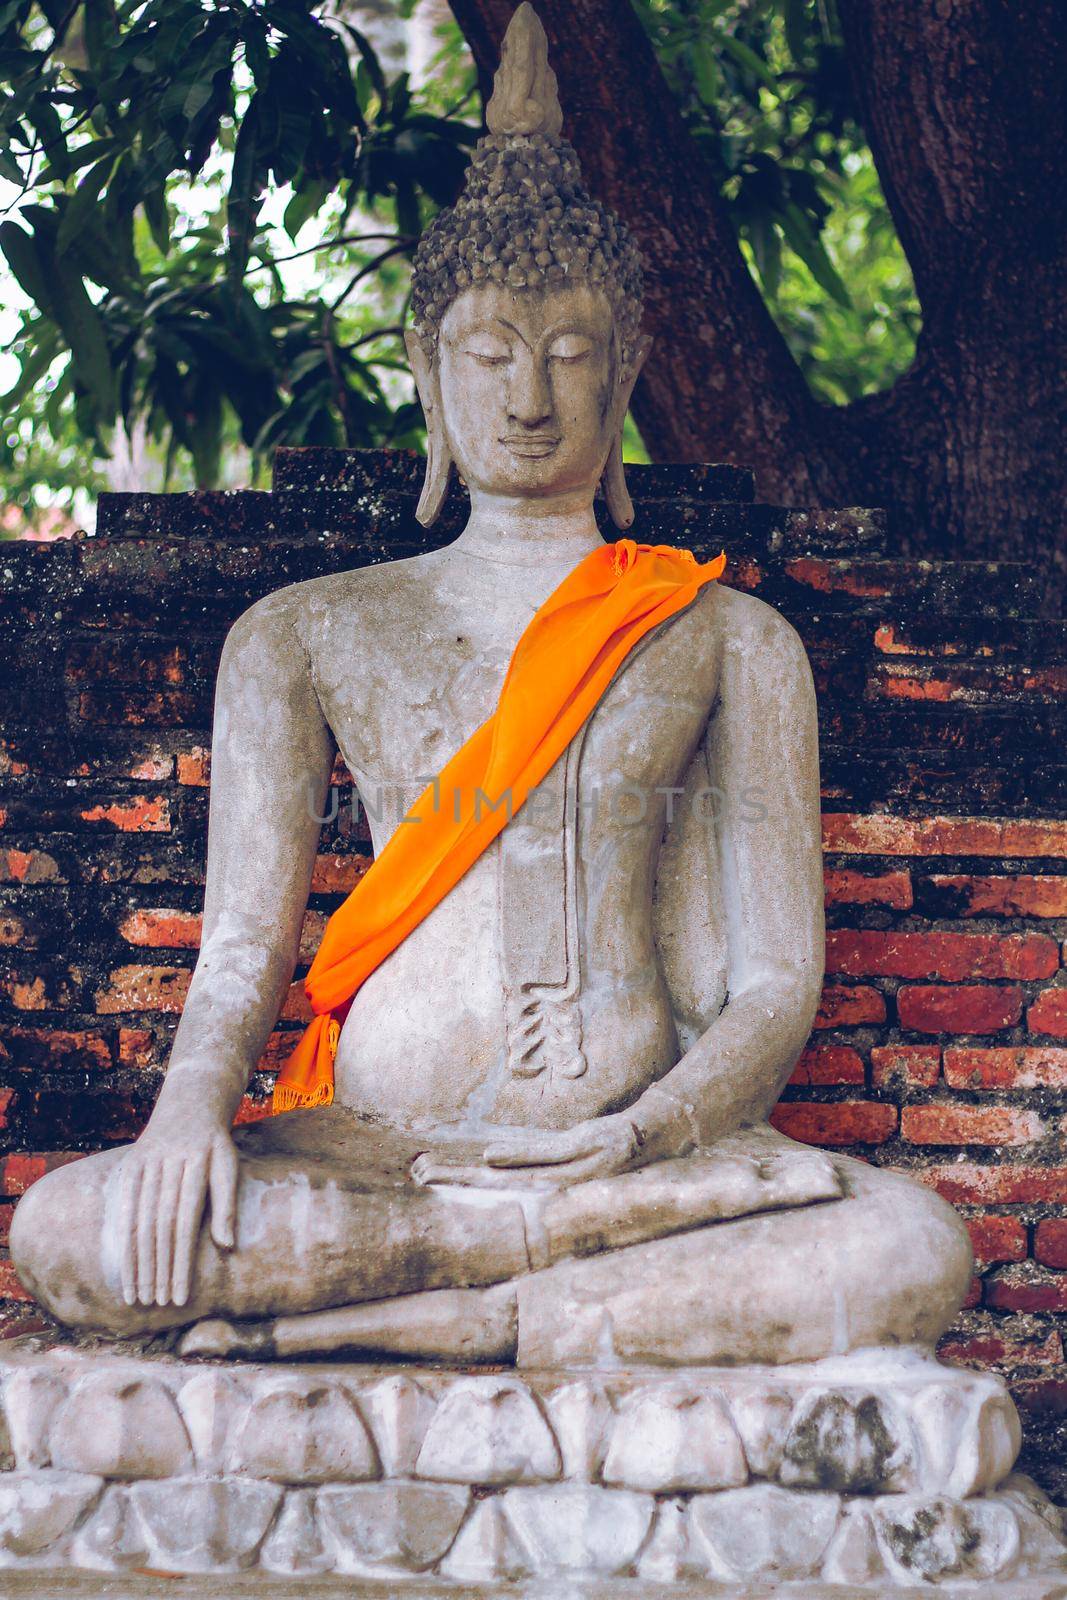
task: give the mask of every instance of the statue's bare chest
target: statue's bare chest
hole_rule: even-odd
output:
[[[483,597],[381,584],[372,585],[347,617],[336,613],[313,651],[313,665],[323,710],[354,773],[368,783],[422,787],[494,711],[515,644],[536,610],[536,603],[520,595],[498,597],[488,610]],[[712,609],[703,595],[685,612],[640,641],[616,675],[584,733],[580,761],[583,784],[670,785],[686,766],[715,702],[718,651]]]

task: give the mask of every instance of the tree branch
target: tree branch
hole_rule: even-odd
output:
[[[646,262],[646,329],[656,340],[635,394],[634,412],[646,444],[655,459],[734,461],[756,467],[762,491],[812,501],[833,497],[842,470],[822,444],[821,412],[751,278],[717,187],[685,126],[645,32],[627,0],[538,0],[538,12],[549,38],[551,62],[559,80],[565,132],[579,152],[590,190],[618,213],[634,233]],[[496,65],[501,38],[513,11],[512,0],[450,0],[483,76]]]

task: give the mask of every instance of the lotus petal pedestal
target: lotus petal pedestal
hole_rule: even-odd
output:
[[[498,1585],[523,1582],[523,1593],[613,1595],[790,1594],[813,1597],[940,1591],[1042,1600],[1067,1592],[1059,1515],[1032,1482],[1010,1474],[1020,1442],[1016,1410],[1000,1379],[941,1366],[924,1352],[870,1352],[802,1367],[574,1372],[457,1371],[425,1366],[212,1364],[86,1344],[53,1347],[28,1337],[0,1345],[8,1470],[0,1474],[0,1595],[148,1595],[146,1572],[202,1576],[184,1595],[238,1595],[237,1575],[254,1568],[258,1595],[330,1592],[353,1594],[492,1594]],[[112,1576],[96,1590],[88,1574],[126,1574],[126,1587]]]

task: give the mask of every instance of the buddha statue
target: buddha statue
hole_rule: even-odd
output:
[[[413,807],[494,712],[519,641],[573,574],[668,558],[631,541],[605,545],[593,512],[598,486],[621,533],[634,521],[623,470],[622,421],[649,342],[640,334],[640,261],[626,229],[584,191],[536,15],[522,4],[510,26],[483,137],[457,205],[437,218],[416,255],[408,351],[429,429],[421,521],[434,521],[455,467],[470,493],[470,520],[445,549],[288,586],[251,607],[229,632],[218,673],[203,943],[159,1099],[138,1141],[54,1171],[29,1190],[15,1213],[10,1248],[22,1281],[63,1324],[124,1337],[172,1329],[184,1355],[277,1357],[334,1352],[528,1365],[797,1363],[879,1346],[929,1345],[949,1326],[970,1281],[968,1234],[950,1206],[901,1175],[792,1143],[766,1122],[813,1025],[824,969],[816,707],[809,665],[796,632],[764,602],[703,578],[624,655],[533,791],[359,983],[331,1023],[333,1095],[232,1132],[233,1117],[290,987],[336,750],[362,793],[387,890],[391,841],[418,833]],[[548,664],[569,671],[567,633]]]

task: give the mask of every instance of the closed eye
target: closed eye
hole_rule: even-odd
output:
[[[506,351],[471,348],[462,352],[483,366],[494,367],[506,364],[510,358],[510,353]]]
[[[550,347],[548,353],[549,359],[569,364],[573,364],[587,359],[593,352],[593,345],[589,340],[575,335],[565,335],[556,340]]]

